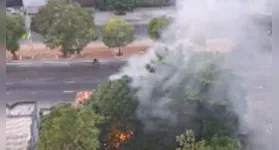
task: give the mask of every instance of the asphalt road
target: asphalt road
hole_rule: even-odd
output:
[[[6,71],[6,99],[8,102],[17,101],[30,101],[32,100],[44,103],[54,103],[66,101],[73,101],[76,92],[84,90],[91,90],[95,88],[98,84],[105,80],[107,80],[110,75],[118,71],[123,64],[123,62],[115,62],[111,63],[105,63],[100,65],[84,64],[79,64],[67,66],[49,66],[39,67],[41,66],[33,67],[7,66]]]
[[[90,63],[79,63],[70,65],[42,66],[39,65],[34,67],[18,65],[8,65],[6,68],[6,101],[26,101],[33,100],[41,102],[72,101],[76,92],[84,90],[92,90],[100,83],[108,78],[112,74],[118,71],[124,63],[123,61],[117,61],[113,62],[105,62],[98,65],[93,65]],[[271,57],[269,54],[257,55],[253,56],[247,54],[243,55],[242,52],[234,58],[233,62],[239,62],[238,67],[239,72],[246,82],[242,83],[247,85],[246,89],[253,95],[251,96],[261,94],[261,97],[269,98],[267,92],[271,90],[269,79],[270,79],[271,69]]]

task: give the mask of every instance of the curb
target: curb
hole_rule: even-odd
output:
[[[94,65],[96,64],[94,64],[92,59],[87,59],[89,60],[42,60],[24,60],[10,61],[6,62],[6,67],[13,67],[11,66],[20,67],[44,67],[48,66],[59,67],[65,66],[80,65]],[[100,64],[101,65],[105,64],[118,63],[124,63],[129,59],[127,58],[114,58],[110,59],[102,59],[95,65]]]

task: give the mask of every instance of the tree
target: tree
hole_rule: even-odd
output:
[[[99,115],[105,116],[105,122],[102,126],[101,141],[104,147],[112,149],[116,147],[118,141],[121,147],[121,143],[116,135],[111,135],[112,133],[117,132],[122,133],[127,135],[136,133],[136,127],[140,124],[137,119],[135,110],[137,106],[137,101],[133,95],[131,89],[127,86],[130,80],[127,76],[117,80],[110,80],[103,83],[98,86],[93,95],[84,105],[94,110]]]
[[[60,48],[62,53],[65,58],[68,54],[74,54],[75,52],[79,54],[82,49],[90,42],[97,39],[97,33],[93,21],[92,12],[88,9],[82,7],[76,3],[70,4],[66,1],[52,0],[45,6],[39,10],[38,16],[34,19],[35,23],[34,24],[39,31],[44,35],[44,42],[48,47],[53,48]],[[41,17],[40,16],[45,17],[46,20],[36,19]],[[52,10],[57,13],[48,14]],[[44,16],[44,12],[46,12],[46,16]]]
[[[136,96],[143,86],[138,88],[131,86],[134,78],[126,77],[121,79],[108,81],[98,86],[93,96],[86,105],[96,111],[96,113],[107,117],[105,125],[102,126],[101,142],[107,144],[108,135],[115,129],[122,132],[129,130],[133,131],[134,134],[127,140],[120,142],[119,150],[143,150],[167,150],[177,148],[175,137],[188,129],[192,129],[198,142],[204,140],[204,145],[213,147],[217,149],[203,149],[206,150],[223,150],[223,144],[215,144],[238,139],[239,117],[233,109],[233,103],[237,103],[244,108],[238,109],[241,114],[241,110],[245,111],[245,97],[236,76],[231,69],[219,64],[224,64],[224,59],[223,55],[209,52],[189,52],[189,59],[183,72],[180,82],[178,82],[169,89],[162,89],[164,83],[155,84],[155,88],[149,90],[154,95],[146,95],[154,103],[159,100],[157,97],[163,96],[163,98],[168,98],[169,102],[159,106],[165,108],[164,111],[169,111],[177,116],[176,123],[172,124],[165,120],[152,114],[154,107],[150,107],[151,103],[147,100],[143,103]],[[160,56],[160,61],[155,61],[149,65],[153,68],[147,76],[153,76],[158,71],[157,67],[168,67],[169,72],[177,72],[180,68],[171,65],[165,57],[171,55],[167,53],[166,56]],[[146,122],[151,121],[157,125],[155,129],[150,130],[146,130]],[[145,115],[144,118],[140,118],[138,114]],[[174,74],[165,77],[167,80]]]
[[[16,56],[16,51],[19,50],[20,45],[19,44],[19,40],[21,39],[25,32],[25,28],[24,21],[23,17],[21,15],[17,14],[6,13],[6,49],[11,52],[12,56],[13,54],[13,59],[18,59],[17,54]]]
[[[59,19],[59,16],[62,11],[63,11],[64,7],[67,3],[67,1],[65,0],[49,0],[44,6],[40,7],[38,11],[34,17],[32,17],[31,25],[31,29],[34,31],[39,33],[43,35],[43,36],[47,34],[49,29],[56,20]]]
[[[162,16],[154,18],[149,22],[148,27],[148,34],[151,39],[157,40],[161,38],[161,35],[164,30],[170,25],[171,21],[171,19],[165,16]]]
[[[103,36],[103,41],[105,44],[106,45],[111,48],[114,47],[118,47],[118,55],[122,55],[121,48],[133,42],[134,38],[134,30],[133,26],[129,24],[125,21],[121,19],[117,18],[112,18],[104,25]]]
[[[95,113],[92,109],[80,108],[73,107],[71,104],[62,104],[51,108],[50,114],[43,116],[41,122],[39,140],[37,144],[38,150],[59,150],[57,149],[64,150],[95,150],[99,149],[100,145],[98,140],[99,136],[99,131],[98,126],[103,122],[103,118]]]
[[[118,15],[122,15],[126,14],[127,11],[131,11],[135,8],[136,4],[136,0],[108,0],[107,3],[110,7],[110,8],[116,12],[114,13]]]
[[[239,150],[239,144],[237,140],[232,138],[224,137],[213,138],[210,142],[203,140],[197,141],[194,132],[191,130],[187,130],[186,133],[182,134],[176,138],[179,143],[179,145],[180,147],[175,150]]]
[[[165,111],[169,111],[177,115],[177,127],[171,130],[177,130],[177,133],[189,128],[195,132],[198,140],[203,139],[210,142],[214,137],[219,138],[225,138],[238,139],[239,121],[240,117],[233,108],[238,107],[238,113],[245,114],[246,107],[245,94],[237,77],[230,68],[224,67],[225,60],[223,55],[209,52],[188,52],[189,58],[185,70],[181,71],[181,68],[177,68],[168,63],[169,62],[163,58],[171,54],[166,53],[166,56],[161,56],[163,63],[157,60],[149,64],[147,68],[151,74],[156,73],[156,67],[163,67],[161,66],[169,67],[170,72],[177,72],[178,70],[184,73],[184,78],[180,79],[177,85],[173,85],[171,89],[162,90],[161,86],[163,83],[154,88],[154,93],[163,93],[163,95],[172,101],[161,107],[168,107]],[[173,136],[173,133],[167,132],[168,136]],[[164,78],[170,78],[168,75]],[[151,118],[155,116],[153,116],[147,116]],[[147,108],[142,110],[148,110]]]

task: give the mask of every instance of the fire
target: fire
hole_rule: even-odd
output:
[[[83,91],[79,92],[76,94],[75,103],[76,106],[82,105],[84,102],[88,100],[93,93],[92,91]]]
[[[129,140],[134,134],[131,130],[129,130],[125,132],[117,130],[113,130],[109,135],[108,139],[105,145],[105,148],[108,150],[118,150],[122,142],[123,143],[125,141]]]

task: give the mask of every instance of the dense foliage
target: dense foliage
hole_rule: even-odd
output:
[[[41,8],[37,14],[34,19],[34,25],[39,32],[44,36],[44,41],[47,46],[51,48],[60,48],[63,54],[63,56],[67,56],[69,54],[80,53],[81,50],[90,42],[97,39],[97,33],[93,21],[92,12],[88,9],[80,7],[78,4],[74,3],[70,4],[66,1],[61,0],[50,0],[47,5]]]
[[[159,17],[154,18],[149,22],[148,27],[148,34],[151,39],[155,39],[156,40],[161,38],[161,35],[164,30],[170,25],[171,21],[171,19],[165,16],[161,16]]]
[[[196,137],[199,142],[202,139],[210,142],[214,138],[212,137],[225,138],[238,139],[239,121],[239,117],[237,113],[245,114],[246,106],[245,95],[237,76],[228,68],[224,64],[224,58],[222,54],[216,54],[209,52],[195,52],[191,53],[188,53],[189,57],[186,65],[182,68],[179,66],[173,66],[166,60],[162,57],[156,62],[150,63],[147,68],[151,74],[156,73],[158,69],[162,69],[162,65],[169,69],[169,72],[181,72],[184,77],[179,77],[179,81],[174,82],[177,84],[172,85],[170,89],[162,88],[160,87],[164,87],[164,83],[158,83],[152,92],[158,94],[149,95],[150,98],[158,100],[158,96],[162,96],[170,101],[161,107],[167,108],[163,110],[170,112],[176,116],[176,125],[170,127],[168,122],[151,114],[145,116],[145,120],[158,120],[156,121],[151,121],[166,129],[165,135],[173,136],[182,132],[187,129],[191,129],[196,133]],[[170,73],[169,76],[165,76],[166,80],[165,82],[170,82],[170,77],[176,75]],[[140,113],[147,113],[149,107],[148,104],[141,109],[146,111]],[[167,56],[172,54],[165,54]]]
[[[98,138],[99,136],[99,131],[98,127],[103,120],[103,118],[95,114],[95,113],[92,109],[78,108],[73,107],[71,104],[62,104],[64,105],[59,105],[52,108],[50,114],[44,115],[41,121],[39,140],[37,147],[38,150],[95,150],[99,149],[100,145]]]
[[[134,38],[134,27],[123,20],[119,18],[112,18],[104,25],[103,34],[103,42],[109,47],[117,47],[118,49],[118,55],[122,55],[121,48],[133,42]]]
[[[59,16],[59,15],[63,9],[63,7],[68,3],[64,0],[51,0],[47,2],[45,6],[39,8],[39,9],[35,16],[32,17],[31,26],[32,30],[39,33],[43,35],[46,35],[50,27],[56,21]]]
[[[137,106],[137,102],[135,98],[132,94],[132,92],[127,85],[128,85],[129,81],[129,77],[124,77],[121,79],[111,81],[107,81],[98,86],[96,90],[93,95],[85,105],[87,107],[91,108],[96,111],[97,114],[101,115],[106,117],[105,123],[102,126],[102,133],[100,139],[102,143],[107,143],[110,139],[109,135],[112,131],[116,130],[122,132],[135,131],[140,124],[136,116],[135,111]]]
[[[106,2],[109,6],[111,9],[115,11],[115,14],[119,15],[123,15],[128,11],[132,11],[136,6],[137,0],[107,0]]]
[[[177,142],[179,142],[179,144],[180,148],[175,149],[178,150],[237,150],[240,148],[239,145],[238,141],[235,139],[227,137],[215,137],[209,142],[204,140],[196,141],[196,138],[194,132],[191,130],[187,130],[186,133],[183,134],[179,136],[177,136]]]
[[[121,144],[120,149],[123,150],[131,150],[129,149],[139,150],[143,149],[148,150],[167,150],[174,149],[178,146],[174,138],[190,128],[195,134],[196,144],[203,146],[208,149],[189,149],[192,150],[228,150],[226,148],[230,147],[230,150],[238,150],[234,147],[238,141],[239,120],[238,116],[233,109],[231,98],[236,102],[242,104],[245,111],[245,102],[241,87],[232,87],[231,81],[236,81],[235,77],[229,69],[224,68],[219,65],[223,61],[223,57],[216,54],[201,52],[203,53],[196,53],[192,55],[188,65],[193,67],[191,72],[186,73],[183,81],[169,91],[163,91],[161,87],[152,92],[163,93],[168,93],[172,100],[167,106],[178,118],[177,124],[170,124],[164,120],[159,118],[148,118],[155,120],[161,127],[154,130],[145,130],[144,122],[137,116],[139,105],[134,96],[138,89],[132,89],[128,84],[133,81],[126,77],[121,79],[105,82],[98,87],[94,95],[87,104],[91,108],[101,115],[108,117],[107,123],[103,130],[102,142],[106,141],[105,137],[112,129],[125,130],[128,128],[134,132],[133,137]],[[228,92],[230,88],[235,88],[235,92],[233,97]],[[183,147],[181,144],[182,150],[189,150]],[[160,65],[168,65],[165,62]],[[155,68],[151,74],[157,71]]]
[[[21,15],[17,14],[6,13],[6,49],[11,52],[12,56],[13,54],[13,59],[18,59],[16,53],[16,51],[20,49],[19,41],[25,33],[25,26],[23,17]]]

